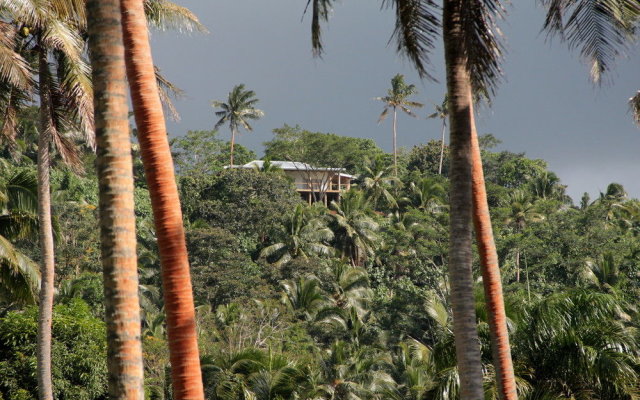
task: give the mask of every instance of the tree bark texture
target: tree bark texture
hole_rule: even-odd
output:
[[[50,180],[50,146],[52,138],[52,130],[55,129],[52,117],[51,88],[50,74],[46,49],[39,47],[38,53],[39,67],[39,93],[40,97],[39,126],[37,161],[38,218],[39,231],[41,287],[39,297],[39,308],[37,358],[38,391],[40,400],[53,400],[53,393],[51,366],[52,324],[55,264],[53,231],[52,226]]]
[[[450,240],[449,269],[457,362],[460,380],[460,400],[480,400],[484,398],[482,369],[479,340],[476,325],[475,305],[472,270],[472,134],[473,112],[470,78],[467,66],[467,60],[462,38],[461,9],[464,5],[462,0],[445,0],[443,10],[443,31],[447,82],[449,101],[451,167],[450,172]]]
[[[89,39],[94,87],[95,121],[97,149],[97,171],[99,182],[99,206],[101,241],[101,256],[103,268],[108,348],[108,389],[110,399],[144,400],[144,384],[137,268],[133,172],[128,118],[127,89],[119,0],[89,0],[87,4],[89,31]]]
[[[121,0],[122,23],[125,47],[125,57],[135,116],[146,179],[150,192],[161,262],[163,290],[166,313],[174,399],[204,399],[196,331],[195,312],[181,209],[163,113],[158,92],[148,35],[146,19],[142,0]]]

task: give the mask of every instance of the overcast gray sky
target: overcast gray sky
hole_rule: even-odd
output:
[[[409,148],[439,137],[440,121],[425,119],[434,104],[441,102],[445,89],[441,45],[432,55],[432,72],[440,82],[420,81],[409,63],[395,54],[395,44],[387,45],[393,29],[393,11],[380,9],[380,0],[346,0],[336,5],[324,35],[326,53],[321,60],[311,56],[308,15],[301,21],[305,0],[175,0],[196,13],[211,33],[207,35],[153,32],[154,59],[167,77],[187,92],[187,98],[176,103],[183,120],[167,124],[172,135],[181,135],[190,130],[211,129],[216,122],[210,100],[224,100],[234,84],[243,83],[256,92],[266,116],[254,124],[254,132],[241,134],[238,142],[261,153],[262,143],[272,138],[272,128],[298,124],[308,130],[372,138],[388,152],[391,148],[391,121],[376,124],[383,105],[371,99],[386,94],[392,75],[403,73],[407,82],[416,84],[420,92],[415,99],[426,104],[418,120],[402,115],[398,123],[399,145]],[[479,133],[492,133],[503,142],[498,149],[527,153],[528,157],[545,159],[568,187],[569,194],[578,202],[583,192],[589,192],[593,198],[611,182],[621,182],[632,196],[640,198],[640,181],[637,177],[640,166],[640,130],[632,124],[626,101],[640,88],[639,55],[635,51],[630,58],[619,61],[610,85],[596,88],[588,80],[587,67],[560,42],[545,42],[545,35],[539,33],[544,15],[534,0],[515,1],[503,26],[508,50],[504,63],[505,81],[500,87],[491,109],[482,109],[477,120]],[[222,138],[229,134],[221,128]]]

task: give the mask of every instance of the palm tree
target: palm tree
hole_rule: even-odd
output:
[[[469,2],[458,0],[445,0],[443,10],[443,31],[447,77],[451,145],[450,244],[450,280],[456,349],[461,385],[461,399],[483,399],[482,373],[473,305],[473,281],[471,271],[471,233],[470,220],[474,222],[482,268],[482,273],[489,318],[494,365],[500,398],[515,399],[517,395],[509,344],[500,274],[488,207],[479,145],[474,121],[473,104],[474,93],[491,93],[500,74],[499,63],[501,55],[501,47],[493,33],[497,31],[493,25],[495,20],[503,15],[504,11],[499,0],[476,0]]]
[[[533,389],[530,398],[588,398],[609,400],[634,398],[637,394],[639,376],[637,366],[638,355],[637,336],[634,328],[629,326],[621,316],[624,315],[618,298],[614,295],[582,289],[576,289],[551,295],[528,307],[518,323],[517,346],[521,362],[533,368],[530,378]]]
[[[517,235],[521,235],[524,231],[528,223],[533,222],[538,222],[544,220],[544,216],[537,211],[535,204],[531,202],[526,192],[522,190],[516,189],[503,200],[503,204],[507,209],[508,213],[504,222],[506,226],[510,228]],[[516,282],[520,282],[520,261],[521,249],[516,245],[515,253]]]
[[[307,258],[311,255],[328,255],[332,254],[334,249],[327,244],[334,238],[333,232],[327,227],[325,222],[318,217],[309,216],[309,209],[299,203],[290,217],[284,224],[285,232],[285,236],[283,241],[272,244],[264,248],[260,253],[260,257],[271,258],[275,258],[275,265],[280,266],[297,257]]]
[[[471,221],[474,210],[476,215],[474,220],[481,255],[483,278],[488,306],[492,316],[489,323],[492,334],[492,346],[500,396],[504,399],[516,399],[516,391],[507,333],[498,265],[486,198],[480,153],[473,114],[473,98],[492,95],[501,73],[499,65],[503,49],[494,34],[500,30],[494,26],[496,19],[504,16],[504,9],[499,0],[443,0],[442,35],[444,39],[451,144],[450,233],[450,258],[451,292],[458,363],[460,369],[461,399],[482,399],[482,375],[472,295],[473,280],[471,273]],[[425,68],[440,25],[436,13],[436,5],[431,2],[410,2],[398,0],[383,0],[382,5],[394,8],[396,13],[396,27],[394,34],[398,44],[397,49],[411,60],[421,77],[430,77]],[[323,51],[320,36],[320,21],[326,21],[332,0],[313,0],[312,37],[313,49],[319,54]]]
[[[317,311],[328,303],[328,299],[319,286],[320,282],[314,275],[309,277],[301,277],[294,281],[286,281],[282,283],[284,294],[282,300],[293,310],[302,313],[303,318],[308,321],[313,320]]]
[[[349,259],[353,266],[361,265],[368,258],[372,257],[380,239],[377,233],[379,225],[373,218],[368,215],[371,210],[363,192],[352,190],[344,195],[339,203],[332,200],[330,207],[336,212],[330,216],[333,220],[336,246],[342,253],[342,257]]]
[[[445,202],[445,190],[440,182],[432,178],[426,177],[421,179],[418,183],[411,182],[409,186],[409,196],[403,199],[405,203],[423,211],[432,212],[437,211]]]
[[[417,91],[414,84],[405,84],[403,74],[396,74],[391,80],[391,89],[388,90],[387,96],[373,98],[385,103],[385,107],[379,117],[378,122],[382,122],[388,114],[389,110],[393,110],[393,125],[392,123],[393,141],[394,175],[397,176],[397,116],[397,109],[399,108],[407,114],[413,117],[418,117],[413,112],[410,107],[419,108],[423,107],[422,103],[411,101],[407,99],[418,92]]]
[[[444,155],[445,141],[446,121],[449,117],[448,108],[448,98],[446,93],[443,102],[439,105],[435,105],[435,112],[426,117],[431,119],[438,118],[442,120],[442,127],[441,150],[439,164],[438,174],[440,175],[442,174],[442,170]]]
[[[39,238],[41,261],[41,285],[39,306],[38,351],[38,370],[39,394],[41,399],[51,399],[53,395],[51,379],[51,330],[54,288],[54,246],[51,213],[50,167],[51,161],[50,148],[53,144],[66,163],[76,167],[79,163],[78,150],[73,142],[65,133],[73,129],[83,132],[87,143],[93,146],[93,115],[91,95],[92,91],[88,67],[82,55],[84,44],[81,33],[85,28],[85,3],[63,0],[44,2],[27,2],[17,3],[6,0],[0,3],[0,7],[6,12],[5,16],[23,24],[22,35],[26,36],[18,47],[20,52],[31,52],[38,60],[38,86],[40,119],[39,124],[37,161]],[[2,83],[10,88],[5,110],[10,125],[4,125],[5,136],[11,136],[16,124],[12,122],[21,99],[33,93],[34,85],[17,86],[18,82],[9,74],[4,74],[10,78]],[[5,49],[16,42],[11,40],[3,42]],[[12,35],[4,28],[5,39]]]
[[[162,271],[163,293],[167,318],[167,329],[172,370],[173,393],[176,399],[204,397],[203,391],[195,322],[195,313],[182,216],[168,139],[155,74],[148,37],[148,31],[143,2],[131,0],[121,0],[122,24],[127,72],[147,183],[150,191]]]
[[[385,167],[382,163],[381,157],[367,163],[364,168],[364,173],[360,176],[361,186],[364,190],[367,196],[371,198],[374,207],[376,209],[381,198],[385,200],[388,206],[392,208],[397,208],[398,204],[394,196],[389,190],[393,187],[398,188],[403,183],[395,176],[388,176],[392,167]]]
[[[255,108],[255,104],[260,100],[255,97],[255,92],[251,90],[245,90],[245,84],[240,84],[235,86],[229,94],[226,103],[216,100],[212,101],[213,108],[221,108],[221,110],[214,112],[216,116],[220,117],[215,126],[216,129],[223,125],[228,123],[231,133],[230,165],[234,166],[233,153],[234,149],[235,137],[241,126],[251,133],[253,129],[248,120],[257,120],[264,116],[264,111]]]
[[[109,382],[109,394],[116,398],[144,398],[144,385],[138,288],[133,183],[133,168],[129,130],[126,77],[122,35],[120,1],[90,0],[87,4],[90,48],[95,86],[95,105],[97,152],[96,166],[99,179],[101,246],[105,293],[105,315],[107,323]]]

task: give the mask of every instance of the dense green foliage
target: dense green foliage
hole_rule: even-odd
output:
[[[352,190],[330,205],[304,203],[284,174],[273,167],[259,170],[224,169],[229,147],[211,131],[192,132],[174,141],[196,303],[204,381],[208,399],[457,399],[458,385],[447,284],[448,225],[447,168],[438,176],[439,142],[418,146],[400,158],[399,177],[392,177],[391,158],[370,141],[283,127],[267,145],[267,155],[275,159],[292,159],[327,166],[344,166],[359,175]],[[505,151],[491,151],[497,140],[487,135],[481,139],[495,234],[502,271],[515,370],[522,398],[634,399],[639,389],[640,349],[635,301],[640,293],[640,201],[628,198],[622,186],[613,183],[593,201],[585,195],[578,206],[572,203],[558,177],[540,160]],[[58,165],[53,171],[58,287],[54,335],[54,386],[59,399],[101,399],[105,394],[103,303],[96,215],[97,197],[92,155],[85,156],[85,174],[75,174]],[[139,263],[147,398],[171,399],[168,357],[157,253],[149,197],[140,168],[136,168],[136,214],[138,218]],[[5,300],[0,311],[0,399],[34,399],[36,309]],[[496,398],[486,313],[480,281],[475,294],[488,398]],[[33,161],[26,149],[17,163],[2,162],[4,182],[22,171],[34,171]],[[27,234],[10,238],[13,246],[22,254],[37,260],[37,238]],[[236,145],[236,160],[246,162],[255,156]]]

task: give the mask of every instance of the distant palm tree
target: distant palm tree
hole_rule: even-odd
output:
[[[330,207],[336,212],[330,216],[333,218],[333,225],[336,247],[342,252],[342,256],[349,259],[353,266],[362,264],[367,258],[372,257],[380,239],[377,233],[379,229],[379,224],[369,215],[372,211],[363,193],[364,192],[352,190],[344,195],[339,203],[332,200]]]
[[[438,118],[442,120],[442,127],[441,150],[439,164],[438,174],[441,175],[442,171],[444,155],[445,141],[445,134],[447,122],[446,122],[449,117],[448,104],[448,97],[445,93],[444,101],[439,105],[435,105],[435,112],[426,117],[431,119]]]
[[[413,117],[417,117],[410,107],[419,108],[423,107],[422,103],[411,101],[407,99],[418,92],[417,91],[414,84],[405,84],[403,74],[396,74],[391,80],[391,89],[388,90],[387,96],[373,98],[385,103],[385,107],[379,117],[378,122],[382,122],[387,117],[389,110],[393,110],[393,146],[394,168],[394,175],[397,175],[397,109],[399,108],[407,114]]]
[[[285,232],[285,236],[282,241],[270,245],[264,248],[260,253],[260,257],[271,258],[275,258],[274,263],[278,266],[282,265],[294,258],[298,257],[307,258],[311,255],[329,255],[333,253],[334,249],[327,244],[333,239],[334,235],[332,231],[326,225],[324,221],[317,217],[313,217],[309,215],[309,211],[303,204],[298,204],[293,213],[284,224]]]
[[[398,207],[394,194],[389,191],[393,187],[397,188],[401,185],[401,181],[395,176],[389,176],[392,167],[386,167],[382,164],[381,159],[376,159],[368,163],[364,168],[364,172],[360,178],[362,182],[361,186],[367,195],[371,200],[374,207],[377,208],[380,198],[384,199],[389,207],[394,208]]]
[[[314,319],[316,312],[328,303],[327,297],[319,286],[320,282],[316,276],[309,277],[301,277],[296,280],[282,282],[282,285],[284,290],[283,301],[295,311],[302,313],[305,320],[310,321]]]
[[[426,177],[417,182],[411,182],[409,186],[409,196],[404,198],[403,197],[403,202],[423,211],[434,212],[438,210],[445,202],[446,193],[441,183],[435,179]]]
[[[230,165],[234,166],[233,153],[234,151],[235,137],[240,127],[244,128],[248,131],[252,131],[253,129],[248,120],[257,120],[264,116],[264,112],[254,107],[259,100],[255,96],[255,92],[251,90],[245,90],[245,84],[240,84],[235,86],[229,94],[226,103],[216,100],[212,101],[213,108],[222,108],[214,114],[220,118],[215,125],[215,130],[224,124],[228,124],[231,131]]]
[[[637,395],[639,374],[637,369],[638,351],[636,330],[623,319],[622,305],[616,295],[585,289],[575,289],[554,294],[544,298],[526,309],[517,325],[516,342],[520,361],[533,368],[529,376],[533,390],[529,398],[543,399],[552,398],[583,398],[610,400],[619,399],[634,399]]]

